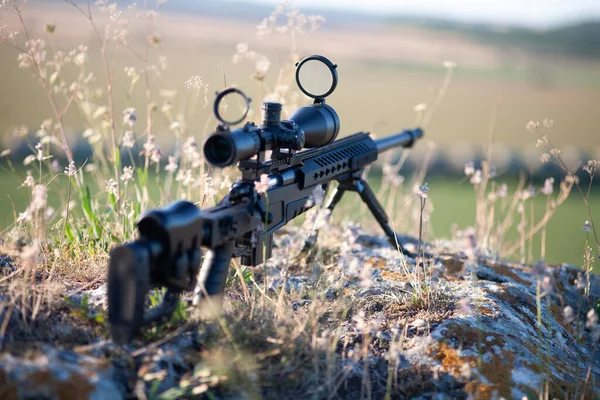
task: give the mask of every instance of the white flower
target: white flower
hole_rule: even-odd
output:
[[[444,67],[450,69],[456,68],[457,67],[457,63],[453,61],[444,61],[443,64]]]
[[[416,196],[419,198],[424,199],[428,197],[429,189],[428,185],[426,182],[424,185],[416,187]]]
[[[65,168],[64,173],[68,176],[73,176],[75,175],[77,171],[76,170],[75,163],[72,161],[71,161],[68,167]]]
[[[325,192],[321,185],[318,185],[312,190],[311,194],[306,202],[305,206],[308,207],[316,206],[320,206],[323,204],[324,196]]]
[[[592,228],[590,221],[585,221],[582,227],[582,230],[585,232],[591,232]]]
[[[16,222],[18,223],[22,223],[27,221],[31,221],[32,219],[32,217],[28,209],[24,211],[25,212],[19,213],[19,215]]]
[[[106,189],[110,195],[118,196],[118,183],[112,178],[107,181],[105,181],[106,187]]]
[[[508,193],[508,188],[506,183],[503,183],[498,189],[496,194],[498,198],[503,198],[507,197]]]
[[[35,179],[34,179],[31,171],[27,171],[27,175],[26,178],[21,186],[32,187],[36,186],[35,185]]]
[[[544,187],[540,190],[543,194],[548,196],[553,193],[553,184],[555,181],[556,180],[552,177],[545,179]]]
[[[420,103],[413,106],[413,111],[418,112],[422,112],[426,110],[427,109],[427,105],[424,103]]]
[[[220,183],[219,189],[226,189],[230,187],[232,183],[229,177],[229,176],[226,175]]]
[[[30,210],[37,210],[45,208],[47,203],[47,187],[44,185],[36,185],[32,192],[32,199],[30,205]]]
[[[124,134],[122,139],[122,143],[123,147],[129,148],[133,148],[135,144],[135,138],[132,130],[127,130]]]
[[[151,162],[155,163],[159,163],[162,158],[162,150],[157,146],[153,149],[151,154],[150,157]]]
[[[475,185],[480,184],[482,183],[483,179],[482,175],[482,171],[480,169],[476,169],[470,179],[470,182]]]
[[[174,173],[177,169],[178,167],[176,158],[173,156],[168,156],[168,163],[165,167],[165,170],[169,172]]]
[[[193,180],[192,172],[189,168],[184,170],[180,169],[177,174],[175,180],[179,182],[184,186],[188,186]]]
[[[213,178],[205,174],[204,177],[204,195],[210,197],[211,197],[215,196],[217,192],[213,182]]]
[[[260,176],[260,180],[254,182],[256,192],[259,194],[265,193],[269,188],[269,178],[267,174],[263,174]]]
[[[134,126],[137,119],[136,110],[135,108],[131,107],[126,109],[123,112],[123,124],[126,124],[132,127]]]
[[[464,167],[464,172],[466,176],[470,176],[474,174],[475,172],[475,166],[474,162],[470,161],[471,162],[466,163]]]
[[[126,182],[130,180],[133,179],[133,166],[123,167],[123,172],[121,176],[121,181],[122,179],[125,183]]]

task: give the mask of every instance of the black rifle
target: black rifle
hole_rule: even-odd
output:
[[[230,131],[229,126],[244,119],[249,109],[249,99],[238,89],[230,88],[218,94],[215,104],[215,114],[222,123],[204,145],[205,158],[211,164],[222,167],[237,163],[243,178],[233,184],[229,193],[214,207],[202,210],[188,201],[178,201],[165,208],[150,211],[138,222],[139,238],[135,241],[118,246],[111,251],[108,275],[108,308],[111,333],[115,342],[128,344],[141,327],[173,312],[181,292],[195,290],[194,304],[208,296],[221,302],[232,257],[240,257],[243,265],[258,266],[271,256],[273,233],[313,206],[312,195],[317,186],[326,191],[330,182],[337,181],[337,186],[325,206],[332,211],[347,191],[357,192],[384,231],[391,244],[403,248],[398,236],[389,225],[386,213],[362,175],[364,167],[374,162],[381,152],[398,147],[411,147],[424,133],[418,128],[376,140],[363,132],[334,141],[339,131],[339,118],[323,99],[332,92],[337,84],[336,66],[322,56],[310,56],[297,63],[296,79],[301,90],[315,100],[314,104],[299,109],[289,120],[280,121],[281,103],[263,102],[261,126],[248,123],[242,128]],[[227,122],[222,115],[225,96],[238,95],[247,105],[241,119]],[[144,313],[146,293],[154,287],[166,287],[167,291],[162,304]],[[328,82],[309,83],[310,89],[300,83],[312,74],[323,76],[326,67]],[[272,150],[271,160],[264,160],[266,150]],[[201,247],[208,248],[203,264]],[[312,149],[296,152],[306,146]]]

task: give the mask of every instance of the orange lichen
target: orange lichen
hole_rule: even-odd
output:
[[[473,380],[466,385],[465,390],[476,398],[490,399],[494,391],[507,398],[511,398],[512,380],[512,372],[514,364],[514,355],[509,351],[502,348],[505,342],[501,335],[489,332],[485,332],[473,327],[455,325],[450,328],[450,332],[458,339],[457,345],[464,350],[471,350],[481,355],[488,354],[486,363],[482,361],[482,357],[470,356],[462,356],[446,342],[440,342],[436,349],[430,349],[428,355],[442,364],[442,370],[458,378],[461,374],[461,368],[466,362],[472,367],[477,367],[472,377]],[[477,379],[478,374],[486,379],[487,384]],[[494,346],[501,349],[499,354],[494,352]]]

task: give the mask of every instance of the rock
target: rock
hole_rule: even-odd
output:
[[[111,377],[113,369],[108,362],[85,356],[81,356],[72,351],[61,351],[45,345],[41,352],[26,358],[20,358],[5,354],[0,358],[0,377],[1,397],[9,399],[26,398],[75,399],[103,400],[124,399],[123,388],[119,387]]]

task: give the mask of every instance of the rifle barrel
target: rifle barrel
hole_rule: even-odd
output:
[[[415,128],[417,129],[405,130],[397,134],[382,138],[374,141],[377,147],[378,154],[390,149],[398,147],[411,147],[417,139],[421,138],[423,135],[423,130],[420,128]]]

